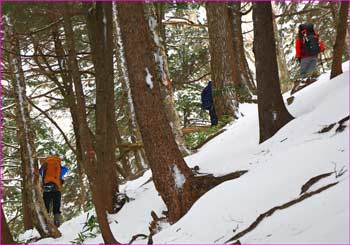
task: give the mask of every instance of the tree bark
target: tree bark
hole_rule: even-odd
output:
[[[160,90],[161,74],[157,73],[155,58],[157,50],[148,24],[149,16],[146,18],[143,4],[139,3],[118,3],[118,20],[120,25],[122,41],[125,49],[125,55],[129,78],[131,91],[137,119],[141,132],[147,157],[149,160],[155,186],[166,205],[168,209],[168,216],[170,223],[175,222],[181,218],[190,208],[199,197],[216,185],[223,181],[212,176],[204,176],[198,177],[194,175],[183,159],[175,140],[165,112]]]
[[[13,75],[11,80],[14,90],[17,112],[17,125],[20,142],[21,154],[25,172],[24,175],[25,176],[24,181],[26,181],[25,187],[26,197],[28,197],[34,225],[42,237],[52,237],[57,238],[61,236],[60,232],[49,217],[46,210],[39,185],[39,175],[38,164],[35,158],[35,150],[33,136],[31,131],[30,120],[26,95],[26,86],[24,74],[22,67],[22,62],[20,54],[20,43],[18,39],[15,35],[15,29],[14,24],[10,22],[10,18],[8,18],[8,22],[6,28],[8,39],[11,43],[10,51],[12,49],[14,54],[9,54],[9,68]]]
[[[131,141],[133,144],[137,142],[142,142],[142,138],[138,123],[137,123],[133,101],[129,83],[129,77],[126,65],[125,59],[124,48],[122,43],[120,30],[117,18],[116,8],[116,4],[113,2],[113,11],[114,21],[116,32],[115,30],[116,38],[115,38],[117,53],[117,68],[120,73],[119,81],[122,85],[123,90],[127,93],[128,107],[127,109],[128,113],[128,125],[130,130],[131,136]],[[134,154],[136,162],[140,171],[149,165],[145,152],[144,148],[134,149]]]
[[[289,73],[285,57],[283,47],[282,41],[278,31],[277,20],[276,18],[273,18],[273,26],[274,30],[275,38],[277,49],[276,48],[277,58],[278,70],[279,78],[281,82],[285,82],[289,81],[290,76]]]
[[[30,196],[29,198],[28,193],[26,190],[28,189],[27,186],[28,181],[26,173],[28,172],[27,169],[27,165],[22,163],[26,162],[25,161],[24,153],[22,149],[24,148],[20,147],[21,163],[22,161],[21,168],[22,171],[21,176],[23,181],[22,182],[22,191],[21,189],[22,195],[22,202],[23,222],[24,228],[25,230],[29,230],[34,228],[31,212],[30,203]],[[21,138],[18,129],[17,132],[17,138],[18,142],[20,142],[22,137]],[[18,114],[17,113],[16,120],[16,124],[18,125],[20,119]],[[23,143],[19,145],[21,146],[22,145],[23,147]]]
[[[230,2],[229,5],[230,10],[229,11],[229,17],[231,21],[232,25],[234,51],[233,55],[237,56],[238,63],[238,68],[240,76],[239,75],[241,86],[244,91],[240,91],[240,101],[244,101],[245,97],[251,97],[252,94],[256,94],[256,88],[253,77],[248,64],[245,53],[245,49],[243,39],[242,28],[241,11],[240,13],[241,7],[241,2]]]
[[[346,1],[345,2],[341,2],[341,4],[339,12],[339,17],[337,25],[337,33],[333,54],[333,59],[330,78],[332,79],[333,78],[339,75],[343,72],[342,69],[342,59],[345,43],[347,27],[347,22],[349,7],[349,3],[350,2]]]
[[[278,71],[276,57],[276,50],[273,30],[271,2],[257,3],[253,3],[254,40],[254,49],[256,69],[256,74],[258,94],[258,107],[260,136],[260,143],[261,143],[273,136],[279,129],[293,119],[293,118],[286,109],[281,93],[278,75]]]
[[[115,148],[116,140],[116,123],[115,110],[114,87],[113,60],[112,10],[112,3],[105,2],[101,3],[96,3],[96,8],[92,9],[87,16],[87,24],[91,48],[92,59],[95,70],[96,92],[96,150],[97,160],[103,173],[101,179],[103,176],[107,208],[111,214],[113,211],[113,197],[118,191],[118,180],[116,166]]]
[[[96,155],[93,149],[93,144],[87,120],[87,116],[85,108],[85,98],[80,75],[76,52],[72,25],[69,13],[70,13],[70,8],[69,3],[66,3],[64,7],[64,28],[67,39],[69,66],[72,73],[73,80],[75,91],[75,95],[77,106],[77,115],[79,134],[81,138],[80,142],[82,153],[82,161],[88,177],[93,200],[100,229],[105,243],[110,244],[118,243],[115,239],[110,229],[106,212],[107,209],[105,192],[101,191],[101,187],[104,188],[105,184],[101,176],[99,167],[97,163]]]
[[[233,46],[233,35],[229,15],[229,10],[227,7],[227,3],[207,2],[206,7],[208,23],[209,41],[210,46],[209,48],[211,60],[210,59],[211,71],[211,75],[213,82],[213,98],[216,112],[219,119],[226,115],[238,117],[238,109],[237,94],[236,90],[239,86],[239,75],[237,69],[235,69],[235,60]]]
[[[181,128],[181,124],[179,116],[176,108],[173,89],[171,85],[171,81],[169,73],[167,57],[165,46],[166,41],[165,30],[164,26],[162,22],[164,15],[163,7],[163,3],[155,3],[159,7],[154,10],[151,5],[146,5],[147,9],[146,13],[150,19],[156,16],[157,22],[151,22],[151,20],[147,23],[152,23],[150,29],[153,35],[155,42],[157,55],[158,59],[156,61],[158,67],[158,71],[161,75],[161,93],[163,100],[165,111],[177,144],[183,156],[186,156],[190,154],[190,151],[186,148],[184,137]]]
[[[2,230],[1,233],[0,244],[17,244],[13,239],[13,237],[10,230],[7,222],[6,219],[5,215],[3,211],[3,209],[1,206],[1,220],[2,218],[1,225]]]
[[[81,139],[78,129],[79,125],[77,113],[77,105],[75,101],[74,95],[73,84],[73,78],[72,71],[69,66],[69,63],[65,57],[65,53],[59,34],[59,28],[58,24],[56,24],[52,33],[55,46],[56,59],[57,59],[60,72],[64,88],[64,92],[62,96],[67,99],[65,100],[70,112],[72,118],[73,130],[75,135],[76,143],[76,155],[78,174],[78,178],[80,190],[79,198],[82,209],[86,212],[85,197],[85,187],[83,182],[82,159],[82,151],[80,143]],[[66,34],[67,39],[71,37]],[[55,22],[55,19],[51,20]]]

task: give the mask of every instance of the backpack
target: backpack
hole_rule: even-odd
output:
[[[299,37],[301,38],[302,42],[304,45],[303,55],[306,54],[310,55],[311,56],[317,55],[321,50],[319,43],[318,35],[315,32],[312,24],[303,24],[299,25]]]
[[[212,94],[212,85],[210,80],[208,84],[205,88],[204,88],[201,94],[201,105],[203,109],[208,110],[209,110],[213,103]]]
[[[56,191],[61,189],[61,184],[62,186],[61,179],[61,171],[62,173],[60,162],[61,164],[61,159],[55,156],[50,156],[46,158],[42,167],[42,177],[44,189],[45,192]]]

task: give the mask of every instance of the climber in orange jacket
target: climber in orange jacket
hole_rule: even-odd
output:
[[[50,204],[52,203],[53,208],[54,220],[55,225],[58,227],[60,226],[60,216],[61,210],[60,212],[61,200],[61,192],[63,181],[63,177],[68,171],[68,169],[60,164],[62,160],[56,156],[49,156],[44,158],[42,162],[44,162],[40,168],[39,173],[42,177],[43,189],[43,197],[46,209],[50,214]]]

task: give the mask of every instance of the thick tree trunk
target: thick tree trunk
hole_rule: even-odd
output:
[[[3,209],[1,206],[1,220],[2,218],[1,225],[1,233],[0,244],[16,244],[16,242],[14,241],[11,233],[7,222],[6,219],[5,215],[3,211]]]
[[[157,190],[164,201],[168,209],[168,217],[170,222],[175,222],[184,215],[198,198],[215,185],[222,183],[218,179],[211,176],[196,177],[192,172],[183,159],[175,140],[165,112],[160,90],[161,74],[157,72],[155,57],[157,50],[148,24],[149,16],[145,16],[144,8],[143,4],[137,3],[118,3],[118,18],[120,26],[122,40],[125,50],[125,56],[130,82],[130,86],[137,119],[140,127],[146,153],[150,163],[153,176],[153,180]],[[149,20],[152,22],[156,20]]]
[[[169,73],[167,57],[165,46],[165,29],[162,23],[164,12],[162,11],[163,3],[157,3],[158,7],[154,10],[152,5],[147,5],[146,15],[149,16],[149,26],[154,38],[156,47],[157,54],[157,58],[156,63],[157,63],[158,71],[161,75],[161,93],[168,121],[169,121],[177,144],[183,156],[186,156],[190,154],[190,151],[186,148],[184,137],[181,128],[182,128],[179,116],[176,108],[173,90]],[[151,22],[155,15],[157,22]]]
[[[110,229],[106,212],[107,209],[105,192],[101,191],[106,186],[101,176],[95,153],[93,149],[93,143],[87,121],[87,117],[85,107],[85,98],[80,75],[79,67],[76,58],[76,53],[72,25],[69,13],[70,13],[70,7],[68,3],[64,7],[64,27],[67,40],[69,64],[73,79],[75,91],[75,95],[77,106],[77,111],[79,130],[79,134],[81,138],[80,144],[82,151],[82,159],[89,181],[90,189],[92,193],[93,202],[95,206],[96,213],[100,229],[105,243],[110,244],[118,243],[115,239]]]
[[[346,1],[345,2],[341,2],[341,4],[339,12],[339,17],[337,25],[337,33],[333,54],[333,59],[330,78],[332,79],[342,73],[342,58],[345,44],[347,27],[347,21],[349,9],[349,3],[350,2]]]
[[[210,51],[211,61],[210,59],[211,71],[211,75],[213,82],[213,98],[216,112],[219,119],[226,115],[238,117],[238,106],[236,89],[239,89],[239,75],[237,69],[235,69],[237,63],[235,63],[237,57],[234,57],[233,42],[232,23],[230,23],[229,14],[229,10],[227,7],[227,3],[207,2],[206,5],[208,24]]]
[[[116,166],[115,148],[116,140],[116,123],[115,110],[114,87],[113,61],[112,8],[112,3],[107,2],[97,3],[95,8],[91,10],[87,16],[87,24],[91,48],[92,59],[95,70],[96,92],[96,150],[97,160],[103,173],[104,187],[106,195],[106,202],[108,211],[113,213],[113,197],[118,191],[118,180]]]
[[[271,2],[260,3],[253,3],[254,40],[254,49],[256,69],[256,74],[258,94],[258,106],[260,135],[260,143],[272,137],[279,129],[293,119],[293,118],[286,109],[281,93],[278,75],[278,71],[276,57],[276,50],[273,30]],[[269,61],[268,65],[265,61]]]
[[[230,2],[229,5],[230,8],[229,15],[232,25],[234,51],[233,55],[237,56],[238,63],[234,65],[239,64],[238,68],[240,76],[239,75],[242,91],[239,91],[239,97],[240,101],[244,101],[246,97],[250,98],[252,94],[256,94],[256,88],[253,77],[251,72],[246,58],[242,31],[241,8],[241,2]]]
[[[138,142],[142,143],[142,137],[140,131],[139,126],[136,120],[134,105],[129,83],[129,78],[125,60],[124,49],[121,39],[120,28],[117,19],[116,9],[116,5],[117,4],[113,3],[113,9],[114,13],[113,14],[115,27],[116,31],[115,30],[116,38],[115,38],[117,53],[117,68],[120,73],[119,81],[122,85],[123,90],[127,93],[128,107],[128,125],[130,130],[131,136],[131,141],[133,144]],[[150,166],[149,165],[145,152],[144,148],[134,149],[134,154],[137,167],[142,172],[143,168]]]
[[[52,237],[56,238],[61,236],[60,232],[49,217],[46,211],[39,186],[39,177],[38,164],[35,158],[35,150],[33,138],[30,125],[30,120],[26,95],[26,86],[20,53],[20,45],[19,41],[14,34],[14,27],[12,23],[8,23],[7,29],[8,38],[11,42],[11,49],[15,55],[10,55],[9,60],[9,66],[10,70],[13,74],[12,83],[14,90],[17,112],[17,125],[20,142],[21,154],[25,172],[24,175],[25,176],[24,181],[28,181],[25,185],[26,189],[24,190],[28,198],[34,225],[42,237]]]

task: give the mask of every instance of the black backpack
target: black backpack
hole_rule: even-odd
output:
[[[311,56],[318,55],[316,54],[320,53],[320,47],[318,37],[315,32],[312,24],[303,24],[299,25],[299,36],[304,44],[305,45],[305,49],[303,51],[303,55],[306,54],[310,55]]]

